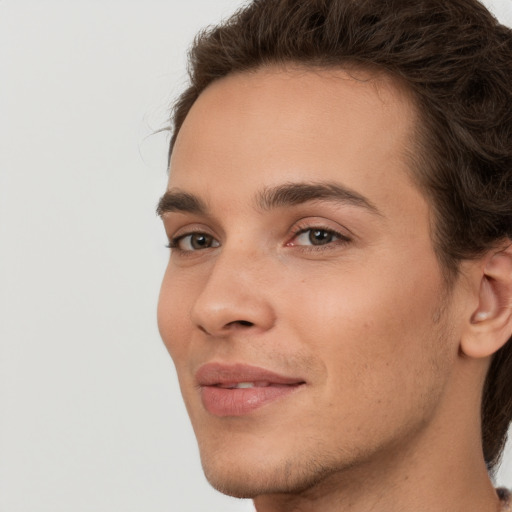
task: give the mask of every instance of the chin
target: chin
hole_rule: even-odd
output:
[[[294,494],[303,493],[327,480],[331,476],[341,472],[353,465],[349,463],[331,460],[329,456],[325,457],[318,453],[316,457],[308,457],[303,454],[295,453],[293,457],[287,457],[283,454],[279,460],[277,454],[269,455],[272,451],[261,452],[255,457],[253,453],[245,454],[242,450],[231,456],[227,450],[220,453],[201,456],[204,473],[212,487],[224,494],[238,498],[254,499],[258,496],[273,494]]]
[[[317,469],[312,472],[307,472],[302,469],[299,474],[293,471],[290,464],[285,463],[280,467],[252,467],[248,471],[236,472],[233,468],[229,471],[218,471],[212,468],[204,467],[205,476],[211,485],[221,493],[238,498],[253,499],[259,496],[274,494],[295,494],[304,492],[320,483],[330,472]]]

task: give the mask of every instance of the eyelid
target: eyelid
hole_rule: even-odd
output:
[[[175,222],[164,222],[165,229],[169,242],[171,242],[185,236],[193,234],[199,234],[203,233],[218,239],[218,237],[209,225],[199,221],[191,220],[175,219]]]
[[[311,218],[303,218],[296,222],[290,230],[290,236],[296,236],[301,233],[311,230],[324,230],[335,234],[350,241],[354,236],[349,229],[341,225],[319,217],[313,217]]]
[[[345,227],[328,219],[320,217],[305,217],[295,222],[285,237],[284,246],[309,251],[329,250],[346,244],[354,240],[354,235]],[[219,237],[209,226],[201,223],[184,225],[174,230],[168,230],[168,242],[167,247],[184,255],[191,255],[200,252],[219,247],[222,245]],[[293,242],[302,234],[314,230],[320,230],[334,235],[338,239],[321,244],[301,244]],[[215,245],[212,247],[208,247],[192,249],[180,249],[179,244],[185,237],[201,234],[212,238]]]
[[[322,219],[311,219],[309,220],[303,219],[294,226],[284,246],[298,248],[305,251],[314,251],[329,250],[346,244],[353,241],[353,237],[349,234],[347,234],[348,229],[334,228]],[[292,242],[303,234],[315,230],[325,231],[337,237],[337,240],[318,245],[310,244],[296,244]]]
[[[220,242],[216,236],[208,229],[204,226],[196,226],[192,227],[188,226],[184,226],[176,231],[176,233],[169,237],[167,248],[184,255],[194,254],[208,249],[215,248],[220,246]],[[183,239],[194,235],[203,235],[212,239],[216,245],[199,249],[183,249],[178,246]]]

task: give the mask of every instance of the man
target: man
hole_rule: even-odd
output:
[[[212,485],[228,495],[253,498],[257,511],[364,511],[510,511],[506,492],[494,490],[489,477],[498,462],[512,413],[512,192],[512,34],[474,0],[256,0],[223,24],[200,35],[191,52],[191,85],[176,102],[168,189],[157,206],[170,241],[171,254],[159,301],[159,328],[177,368],[182,393],[198,440],[204,472]]]

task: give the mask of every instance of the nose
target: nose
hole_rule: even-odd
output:
[[[272,305],[268,290],[269,278],[269,268],[261,261],[257,261],[254,255],[245,253],[236,255],[230,255],[226,252],[218,256],[205,283],[194,303],[191,314],[192,322],[201,330],[207,334],[216,337],[226,337],[240,331],[262,332],[271,328],[275,322],[275,311]]]

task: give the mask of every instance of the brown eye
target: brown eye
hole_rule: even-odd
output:
[[[170,248],[177,249],[186,252],[196,251],[220,246],[219,242],[210,235],[203,233],[193,233],[191,234],[185,235],[171,241]]]
[[[195,250],[197,250],[207,248],[211,246],[213,239],[211,236],[203,234],[193,234],[195,235],[190,235],[190,246]]]
[[[334,233],[326,230],[320,229],[313,229],[309,231],[309,240],[312,245],[323,245],[329,243],[333,241],[335,237]]]
[[[294,245],[313,246],[317,246],[326,245],[341,239],[342,237],[333,231],[325,229],[317,228],[312,228],[310,229],[304,230],[297,235],[295,239]]]

